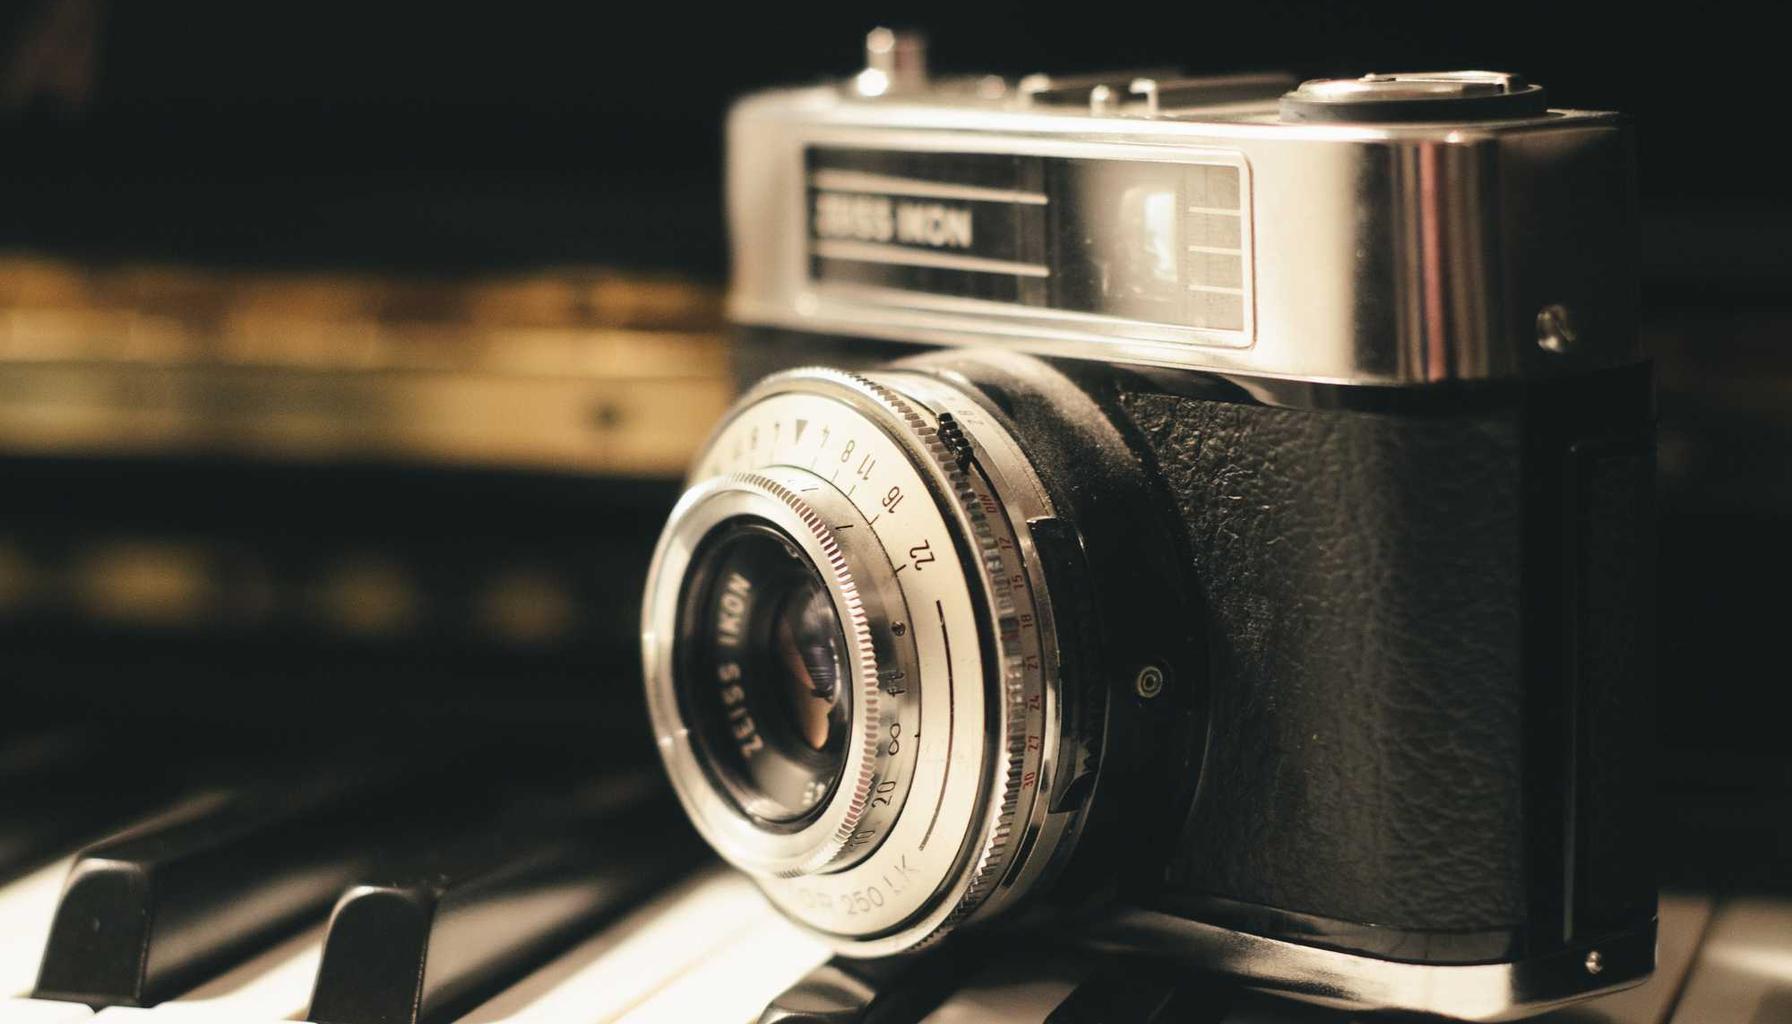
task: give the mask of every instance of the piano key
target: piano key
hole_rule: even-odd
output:
[[[759,1017],[760,1024],[915,1024],[937,1007],[956,986],[971,963],[980,959],[962,947],[949,947],[907,956],[869,960],[835,957],[810,972],[772,1000]]]
[[[1755,897],[1722,901],[1716,909],[1675,1009],[1671,1024],[1705,1024],[1709,1022],[1732,1021],[1762,1024],[1792,1021],[1792,899]]]
[[[674,807],[662,803],[642,815],[562,823],[575,834],[545,838],[527,828],[501,829],[483,838],[472,851],[456,851],[410,871],[355,885],[339,900],[330,922],[308,1017],[320,1024],[415,1024],[447,1020],[497,993],[582,937],[603,920],[628,909],[694,868],[704,856],[700,842]]]
[[[70,871],[46,942],[34,996],[103,1005],[152,1006],[274,941],[317,913],[370,861],[368,834],[377,834],[376,817],[368,807],[340,804],[353,772],[297,787],[271,790],[258,785],[208,795],[82,851]]]
[[[57,904],[73,861],[71,857],[42,868],[0,888],[0,998],[27,995],[33,986],[55,914]]]
[[[19,1006],[33,1006],[33,1013],[46,1016],[68,1012],[68,1007],[77,1007],[84,1018],[92,1012],[85,1005],[64,1000],[23,1000],[34,988],[63,893],[76,858],[70,855],[0,887],[0,997],[21,996]],[[216,797],[201,795],[143,820],[147,824],[210,806]]]
[[[99,1021],[109,1024],[250,1024],[295,1019],[305,1015],[321,958],[326,929],[320,925],[233,967],[192,990],[150,1008],[109,1007],[101,1011]],[[618,795],[612,791],[606,804],[602,799],[604,787],[578,786],[568,798],[567,794],[551,800],[536,793],[521,795],[500,790],[497,794],[463,792],[456,802],[476,805],[469,814],[449,817],[436,832],[463,836],[480,831],[467,822],[476,821],[488,828],[493,824],[491,815],[477,809],[483,797],[513,810],[521,807],[521,816],[568,816],[575,820],[618,804]],[[638,798],[624,791],[620,798],[622,802]],[[426,834],[425,843],[433,848],[440,845]]]
[[[267,1024],[297,1019],[305,1012],[321,955],[325,928],[318,926],[295,936],[205,982],[197,988],[150,1008],[110,1006],[98,1012],[94,1024]]]
[[[0,998],[0,1024],[76,1024],[93,1019],[93,1010],[82,1004],[21,998]]]
[[[753,1024],[773,998],[829,959],[830,951],[820,939],[791,923],[768,904],[761,904],[757,920],[710,953],[709,957],[616,1019],[631,1024]]]
[[[1060,1019],[1058,1012],[1086,975],[1088,962],[1065,955],[1028,954],[1006,956],[970,977],[961,988],[923,1018],[924,1024],[1010,1024],[1040,1024],[1049,1020],[1053,1024],[1131,1024],[1161,1020],[1167,1024],[1172,1018],[1077,1017]],[[1175,1024],[1197,1024],[1197,1018],[1176,1017]],[[882,1018],[865,1017],[865,1021],[882,1024]]]
[[[461,1024],[612,1024],[684,973],[708,961],[716,952],[764,923],[771,912],[755,886],[745,876],[725,868],[710,868],[659,897],[570,951],[463,1018]]]

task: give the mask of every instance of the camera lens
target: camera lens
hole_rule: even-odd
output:
[[[698,549],[686,592],[679,688],[682,701],[715,779],[740,809],[766,826],[787,827],[804,822],[822,806],[842,775],[852,708],[842,628],[832,600],[818,571],[788,537],[763,520],[745,516],[719,525]]]
[[[1081,796],[1054,803],[1062,760],[1061,715],[1054,622],[1031,530],[1054,512],[1020,445],[990,412],[949,382],[906,372],[867,378],[817,368],[772,378],[746,395],[703,453],[656,549],[643,603],[643,665],[650,711],[670,779],[695,826],[726,860],[752,873],[774,903],[859,956],[908,950],[972,918],[999,913],[1050,874],[1080,825]]]

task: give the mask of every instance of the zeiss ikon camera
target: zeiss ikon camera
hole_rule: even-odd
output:
[[[1171,957],[1317,1002],[1503,1020],[1644,978],[1653,967],[1655,895],[1647,848],[1653,444],[1650,379],[1636,349],[1631,142],[1620,116],[1547,107],[1542,87],[1496,72],[1389,74],[1297,84],[1276,76],[926,77],[916,40],[878,31],[869,68],[851,81],[748,96],[728,122],[728,187],[739,366],[757,377],[703,448],[658,547],[644,600],[645,675],[653,724],[676,790],[701,834],[789,916],[852,956],[894,955],[984,925]]]

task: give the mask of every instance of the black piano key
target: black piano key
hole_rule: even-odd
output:
[[[64,856],[200,793],[218,790],[222,784],[247,793],[252,787],[275,784],[282,767],[304,761],[293,752],[247,736],[223,735],[205,725],[145,728],[95,722],[48,723],[10,736],[0,747],[0,881]],[[378,752],[370,762],[365,752],[344,750],[342,762],[396,765],[392,755]],[[322,792],[345,781],[328,777],[292,787]]]
[[[127,824],[182,802],[179,791],[161,787],[148,787],[126,793],[105,794],[74,786],[55,785],[17,796],[0,796],[6,810],[5,820],[0,820],[0,883],[78,851],[81,847],[114,832]]]
[[[916,1024],[948,997],[970,970],[985,959],[979,952],[961,946],[930,949],[916,954],[872,960],[837,957],[818,967],[773,1000],[760,1016],[759,1024]]]
[[[394,816],[390,805],[361,802],[367,791],[389,790],[392,778],[382,769],[319,773],[301,783],[257,783],[222,789],[186,801],[180,808],[87,848],[77,856],[54,918],[35,989],[37,997],[102,1005],[148,1006],[163,1000],[322,914],[341,888],[366,869],[379,847],[370,841]]]
[[[534,822],[514,820],[489,828],[466,844],[424,858],[422,863],[354,884],[340,899],[330,920],[308,1019],[321,1024],[430,1024],[449,1020],[493,996],[600,926],[694,869],[708,854],[665,793],[656,792],[650,807],[600,814],[597,821],[576,816],[555,822],[533,809]]]

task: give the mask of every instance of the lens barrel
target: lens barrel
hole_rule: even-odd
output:
[[[724,858],[753,874],[775,904],[852,955],[882,955],[913,949],[970,919],[997,914],[1043,878],[1075,832],[1079,806],[1053,807],[1063,701],[1051,605],[1029,525],[1053,517],[1049,496],[997,413],[965,389],[924,373],[896,371],[863,377],[829,370],[800,370],[774,376],[744,395],[706,447],[655,553],[643,613],[644,665],[656,736],[676,790],[697,827]]]

